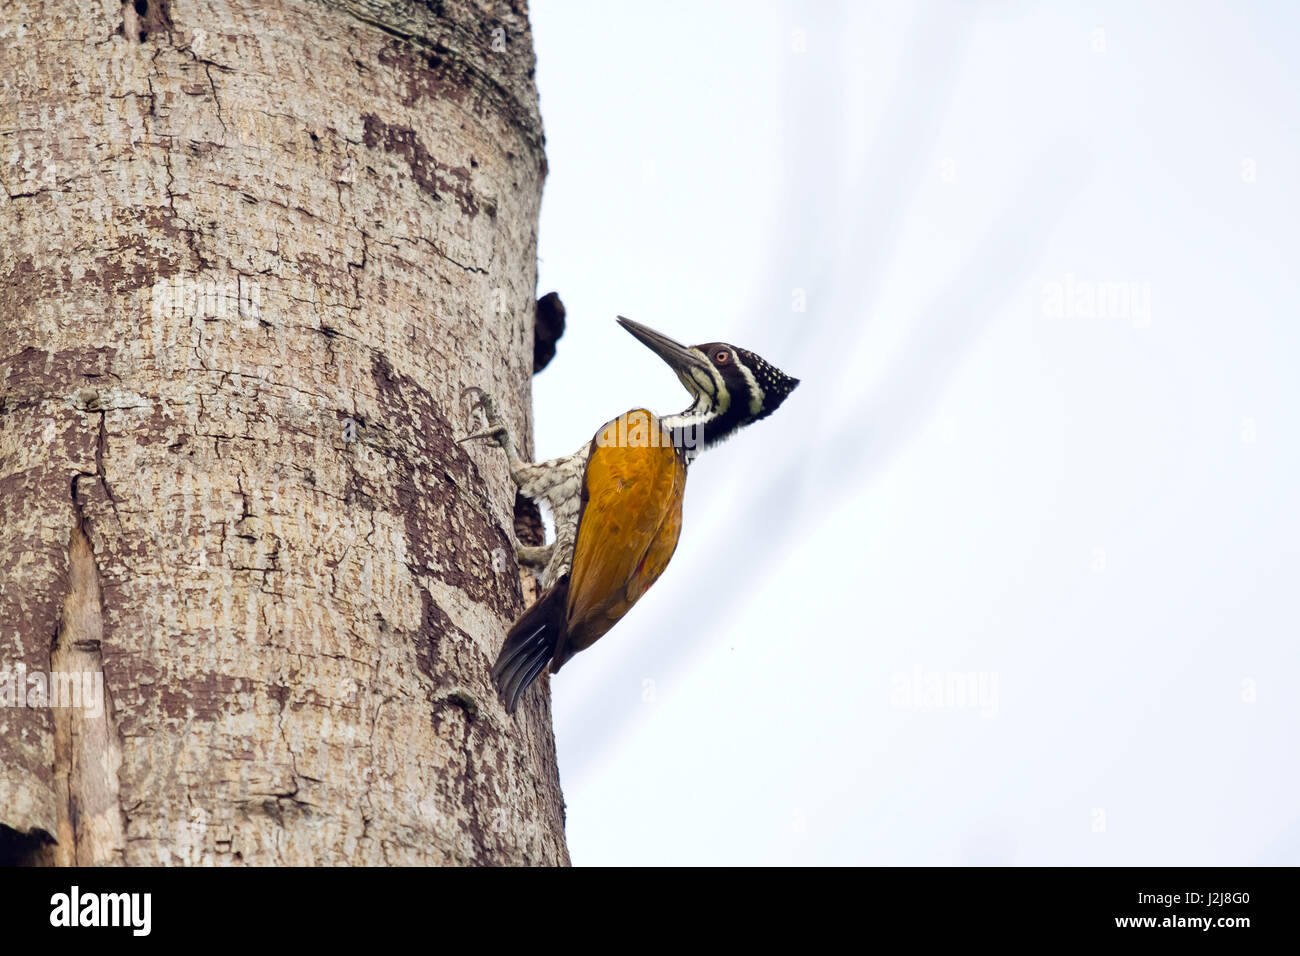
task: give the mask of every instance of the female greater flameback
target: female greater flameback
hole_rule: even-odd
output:
[[[692,405],[680,414],[659,418],[643,408],[631,410],[603,426],[587,444],[570,456],[539,463],[523,462],[488,396],[479,399],[487,418],[487,429],[465,439],[492,438],[506,451],[512,479],[523,496],[549,504],[555,519],[555,542],[545,547],[517,546],[519,562],[542,569],[542,594],[510,629],[491,674],[508,712],[513,713],[522,694],[549,662],[552,673],[611,629],[665,570],[679,538],[687,466],[696,455],[777,409],[799,382],[753,353],[722,342],[688,347],[621,316],[618,322],[669,365],[692,396]]]

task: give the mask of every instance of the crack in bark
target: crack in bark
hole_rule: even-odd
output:
[[[120,798],[119,772],[122,760],[121,740],[115,723],[112,697],[104,680],[102,658],[103,615],[99,573],[87,533],[84,513],[75,495],[75,478],[73,504],[77,517],[70,536],[68,566],[68,591],[50,652],[50,690],[54,729],[54,776],[59,815],[53,863],[60,866],[121,865],[125,860],[125,821]],[[102,690],[99,712],[74,691],[72,703],[54,698],[58,675],[68,675],[85,689],[88,682],[98,682]]]
[[[211,65],[205,62],[204,67],[212,92],[218,120],[222,128],[224,134],[228,132],[224,119],[220,102],[211,72]]]
[[[438,245],[423,235],[417,237],[418,240],[429,245],[438,256],[448,262],[467,272],[488,275],[488,270],[482,268],[477,266],[467,265],[458,261],[439,248]]]

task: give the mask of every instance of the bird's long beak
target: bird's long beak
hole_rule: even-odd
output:
[[[690,379],[690,370],[703,364],[699,354],[674,340],[641,324],[620,316],[617,320],[623,327],[654,352],[680,376]]]

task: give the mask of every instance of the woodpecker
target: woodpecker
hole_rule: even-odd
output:
[[[718,342],[688,347],[641,324],[619,316],[619,323],[670,366],[691,396],[691,405],[680,413],[660,418],[643,408],[632,409],[602,426],[591,440],[571,455],[539,463],[524,462],[488,395],[474,388],[486,419],[486,429],[460,440],[492,439],[506,452],[511,478],[522,495],[552,508],[556,539],[545,547],[516,546],[519,563],[541,569],[541,595],[510,629],[490,674],[508,712],[513,714],[524,691],[549,663],[552,674],[610,630],[663,573],[679,541],[687,467],[698,454],[775,411],[800,382],[746,349]]]

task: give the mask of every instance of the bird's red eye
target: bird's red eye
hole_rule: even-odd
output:
[[[720,364],[725,364],[728,360],[730,356],[728,350],[720,350],[715,353],[714,360]]]

